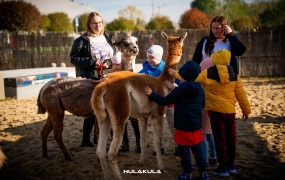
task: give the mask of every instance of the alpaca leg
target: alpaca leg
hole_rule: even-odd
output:
[[[146,136],[147,128],[148,118],[142,118],[139,120],[140,136],[140,141],[141,151],[141,155],[140,162],[138,163],[143,164],[145,162],[146,146]]]
[[[124,120],[118,122],[125,122],[123,123],[117,123],[117,127],[114,127],[113,132],[113,140],[112,140],[108,154],[108,157],[110,162],[111,168],[113,172],[116,179],[122,179],[119,167],[118,166],[118,161],[117,163],[118,156],[118,152],[123,139],[123,136],[126,123],[127,119],[127,118]]]
[[[109,175],[106,159],[106,152],[108,137],[111,127],[110,121],[106,119],[103,122],[98,120],[99,134],[98,144],[97,148],[96,153],[99,159],[101,166],[102,169],[104,174],[104,178],[106,179],[110,179],[110,173]]]
[[[49,117],[49,114],[46,122],[44,126],[41,131],[42,147],[43,155],[42,153],[43,157],[47,158],[48,157],[47,152],[47,139],[49,134],[52,130],[53,128],[50,116]]]
[[[60,115],[55,116],[52,118],[53,126],[54,138],[58,144],[61,150],[62,151],[65,158],[65,160],[69,160],[70,162],[71,158],[63,142],[62,136],[63,128],[63,122],[64,114],[60,114]]]
[[[96,144],[98,143],[99,135],[99,131],[98,122],[96,116],[93,117],[95,117],[94,128],[94,140],[93,138],[94,144]]]
[[[154,136],[153,145],[156,152],[156,154],[158,165],[159,170],[164,170],[163,162],[160,148],[161,146],[161,142],[162,134],[164,133],[160,133],[163,131],[163,124],[162,126],[163,122],[163,117],[157,117],[153,119],[154,121],[154,123],[152,127],[153,127],[153,132]]]

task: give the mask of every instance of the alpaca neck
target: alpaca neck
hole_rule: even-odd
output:
[[[128,57],[122,56],[122,63],[121,61],[122,66],[122,70],[130,71],[134,71],[134,65],[136,56],[132,56]]]
[[[168,55],[167,54],[166,62],[165,60],[165,65],[163,70],[159,77],[159,78],[163,83],[166,80],[171,81],[169,82],[174,83],[174,77],[172,76],[168,73],[168,69],[171,68],[176,70],[181,57],[181,53],[173,53]]]

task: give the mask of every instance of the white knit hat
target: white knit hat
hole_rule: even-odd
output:
[[[148,55],[152,56],[158,60],[161,60],[162,58],[163,52],[163,48],[161,46],[157,45],[152,45],[147,51],[147,55]]]
[[[112,63],[116,64],[120,64],[121,62],[122,56],[121,58],[122,54],[121,52],[117,52],[112,58],[112,60],[111,58]]]

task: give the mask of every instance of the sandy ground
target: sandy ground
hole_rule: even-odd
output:
[[[80,147],[82,132],[82,117],[76,117],[66,111],[64,122],[64,130],[63,134],[64,142],[73,160],[71,161],[65,161],[62,153],[57,144],[53,138],[53,133],[50,134],[48,140],[48,159],[42,157],[40,132],[45,123],[47,115],[37,114],[36,98],[31,98],[22,100],[9,99],[0,101],[0,145],[8,159],[6,164],[0,171],[0,179],[103,179],[102,170],[95,153],[97,147],[91,148],[84,148]],[[284,179],[285,173],[285,96],[285,78],[267,79],[242,79],[252,107],[251,119],[246,123],[241,120],[241,111],[237,105],[237,152],[236,163],[238,174],[225,178],[215,176],[210,173],[211,179]],[[157,171],[157,164],[156,157],[152,156],[153,151],[151,125],[149,125],[147,137],[147,158],[145,164],[139,165],[140,154],[134,153],[135,144],[134,135],[131,125],[129,124],[130,147],[132,151],[120,153],[119,164],[123,178],[128,180],[135,179],[139,180],[146,179],[176,179],[182,171],[180,164],[180,157],[173,157],[174,149],[171,134],[165,120],[165,154],[163,158],[164,165],[167,172],[160,174],[131,174],[123,173],[123,170],[152,170]],[[193,170],[194,179],[198,179],[198,169]]]

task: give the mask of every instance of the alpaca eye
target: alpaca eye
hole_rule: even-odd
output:
[[[129,46],[129,43],[125,42],[123,42],[124,46],[127,47]]]

